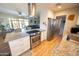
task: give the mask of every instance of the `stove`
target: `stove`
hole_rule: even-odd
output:
[[[26,32],[30,35],[30,47],[33,48],[37,46],[41,43],[41,32],[38,30],[34,30]]]

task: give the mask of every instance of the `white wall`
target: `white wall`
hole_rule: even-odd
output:
[[[79,12],[79,8],[71,8],[73,9],[69,9],[62,11],[56,12],[55,15],[56,16],[66,15],[67,16],[66,18],[65,29],[64,27],[63,39],[67,39],[66,38],[70,31],[71,27],[77,24],[78,16]],[[74,20],[73,21],[69,20],[68,21],[68,16],[72,14],[76,15],[75,16]]]
[[[75,24],[79,25],[79,13],[78,16],[77,23]]]
[[[40,29],[45,30],[44,33],[44,39],[47,39],[47,32],[48,22],[48,18],[54,18],[54,14],[51,10],[47,9],[41,9],[40,12]]]

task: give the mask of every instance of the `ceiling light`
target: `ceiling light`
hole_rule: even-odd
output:
[[[20,17],[21,15],[22,17],[22,13],[20,12],[18,12]]]
[[[61,6],[58,6],[58,8],[61,8]]]
[[[61,8],[61,4],[59,3],[56,4],[57,8]]]

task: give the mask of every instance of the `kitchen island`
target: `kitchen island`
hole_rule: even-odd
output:
[[[30,30],[23,30],[20,32],[15,32],[7,33],[3,43],[6,45],[5,43],[7,43],[7,46],[10,46],[6,48],[10,50],[7,51],[10,52],[10,55],[15,56],[19,55],[26,51],[30,49],[30,35],[26,32],[34,30],[39,30],[40,32],[44,32],[46,30],[37,29],[34,29]],[[2,49],[7,50],[5,48]],[[41,39],[42,39],[42,38],[41,37]]]
[[[0,51],[0,53],[4,55],[4,54],[8,52],[11,53],[9,54],[13,56],[17,55],[15,56],[19,55],[24,52],[28,50],[29,48],[30,50],[30,38],[29,34],[28,34],[24,31],[20,31],[22,32],[15,32],[7,33],[5,38],[3,44],[1,42],[1,47],[0,48],[2,47],[4,48],[0,49],[2,51],[1,53]],[[8,47],[5,49],[6,46],[10,46]],[[7,48],[8,50],[7,52],[6,50]],[[4,51],[6,52],[4,53],[3,54]],[[6,45],[6,43],[7,43],[7,44]],[[5,45],[5,46],[4,47],[4,45]],[[10,49],[9,50],[9,48],[10,48]]]
[[[7,42],[19,39],[30,35],[25,32],[10,32],[12,33],[7,33],[5,39],[6,40],[3,42]]]

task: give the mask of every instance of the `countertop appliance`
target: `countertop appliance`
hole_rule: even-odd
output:
[[[41,43],[41,32],[38,30],[34,30],[26,32],[30,35],[30,48],[33,48],[37,46]]]

